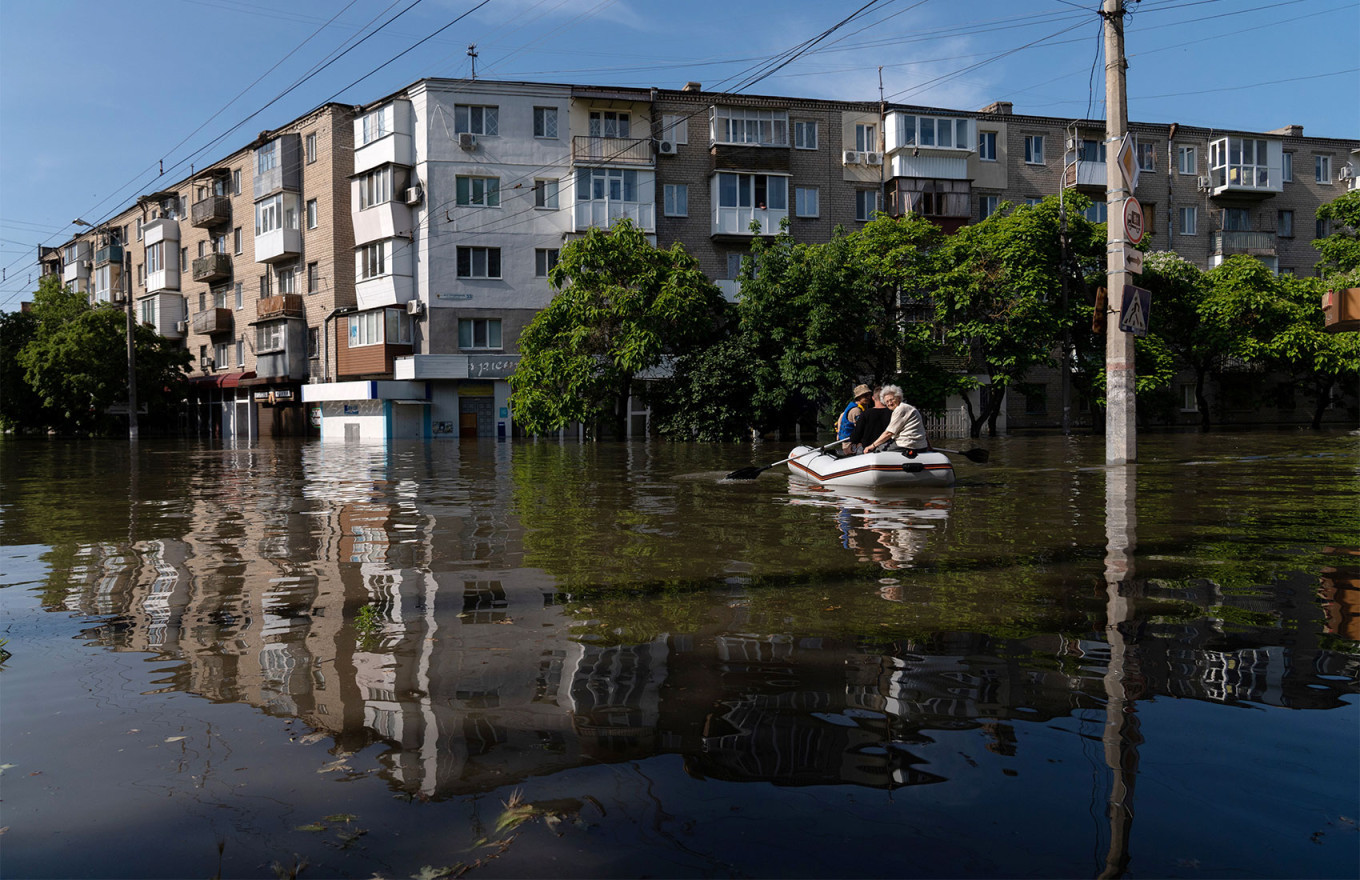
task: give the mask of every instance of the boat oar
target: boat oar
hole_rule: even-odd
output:
[[[935,446],[930,447],[937,451],[951,454],[960,455],[976,463],[986,463],[989,459],[990,454],[988,450],[980,448],[975,448],[963,451]]]
[[[842,440],[836,440],[814,450],[810,450],[798,456],[792,456],[772,463],[763,467],[747,467],[739,469],[727,474],[726,479],[740,480],[755,479],[766,470],[816,451],[821,451],[842,443]]]

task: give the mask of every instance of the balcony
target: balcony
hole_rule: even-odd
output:
[[[608,200],[594,200],[575,203],[571,233],[583,233],[592,228],[608,229],[620,219],[628,219],[645,232],[655,233],[655,205],[651,202],[628,202]]]
[[[232,215],[230,198],[224,195],[213,195],[194,203],[191,208],[191,225],[200,228],[208,228],[229,223]]]
[[[194,259],[191,270],[193,281],[210,283],[230,278],[232,274],[232,259],[230,255],[223,253],[213,253]]]
[[[573,164],[597,165],[602,164],[643,166],[652,167],[655,163],[651,138],[629,138],[580,135],[573,137],[572,156]]]
[[[1093,161],[1078,159],[1068,163],[1065,168],[1065,179],[1064,184],[1065,188],[1097,189],[1104,190],[1107,184],[1107,164],[1103,161]]]
[[[1215,256],[1227,256],[1243,254],[1259,257],[1273,257],[1277,255],[1277,233],[1273,231],[1254,231],[1224,230],[1211,233],[1211,254]]]
[[[204,310],[197,313],[193,316],[193,328],[195,333],[204,335],[233,332],[234,324],[234,318],[232,310],[228,308],[219,307]]]
[[[95,262],[96,266],[102,266],[110,264],[116,264],[121,265],[123,261],[123,249],[121,245],[109,245],[99,248],[95,252]]]
[[[305,317],[303,298],[301,294],[283,294],[264,298],[258,301],[257,310],[257,320],[285,317]]]

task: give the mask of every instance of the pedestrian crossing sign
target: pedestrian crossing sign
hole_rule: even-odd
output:
[[[1119,323],[1119,328],[1122,332],[1131,333],[1136,336],[1146,336],[1148,331],[1151,295],[1150,291],[1131,285],[1125,285]]]

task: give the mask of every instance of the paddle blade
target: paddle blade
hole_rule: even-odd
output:
[[[724,479],[735,480],[752,480],[757,478],[767,468],[760,468],[752,466],[739,469],[728,474]]]
[[[980,448],[974,448],[961,453],[966,457],[973,462],[982,463],[986,463],[989,459],[990,454],[988,450]]]

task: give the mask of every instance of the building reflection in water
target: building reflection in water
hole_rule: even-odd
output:
[[[1018,725],[1103,712],[1110,791],[1111,873],[1126,863],[1138,745],[1137,702],[1157,695],[1311,708],[1341,706],[1348,692],[1346,659],[1304,639],[1271,643],[1269,633],[1228,637],[1208,618],[1156,623],[1137,619],[1134,598],[1157,587],[1135,577],[1133,495],[1107,489],[1106,620],[1086,633],[1041,633],[1024,637],[953,631],[907,639],[787,632],[754,625],[737,602],[717,604],[695,632],[663,633],[640,643],[606,644],[578,636],[595,612],[538,568],[522,567],[524,531],[494,481],[461,480],[456,470],[434,487],[392,477],[388,453],[378,449],[368,463],[331,463],[317,451],[303,480],[279,474],[273,493],[260,497],[258,486],[270,484],[270,462],[229,450],[223,470],[257,486],[248,499],[228,480],[201,494],[182,538],[82,547],[70,571],[64,607],[106,619],[85,635],[117,650],[147,651],[176,661],[166,686],[215,700],[244,702],[281,717],[298,718],[333,740],[338,755],[381,743],[383,769],[394,788],[430,799],[474,793],[584,765],[676,753],[693,776],[794,785],[848,784],[884,788],[946,782],[930,752],[942,731],[980,730],[994,754],[1016,755]],[[950,496],[868,499],[810,492],[789,501],[825,509],[824,526],[841,531],[844,549],[886,568],[911,564],[948,521]],[[1302,576],[1273,588],[1295,598],[1276,605],[1305,615],[1319,580]],[[353,626],[363,608],[376,622],[367,632]]]

